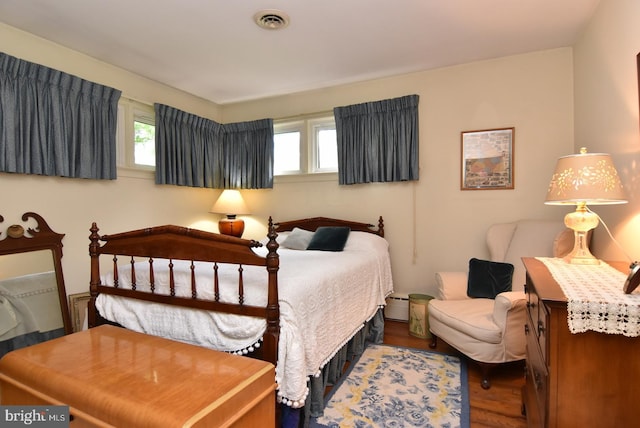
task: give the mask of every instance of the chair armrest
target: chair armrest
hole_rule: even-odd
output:
[[[493,316],[494,322],[504,331],[507,321],[507,317],[509,317],[511,311],[524,312],[526,304],[526,294],[522,291],[512,291],[500,293],[496,296],[494,305]]]
[[[470,299],[467,295],[467,284],[468,274],[465,272],[436,272],[437,293],[436,298],[442,300],[455,300]]]

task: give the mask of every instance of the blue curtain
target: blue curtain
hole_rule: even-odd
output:
[[[338,156],[339,184],[349,184],[419,180],[418,163],[419,144],[418,131],[418,95],[410,95],[398,98],[334,108],[335,114]]]
[[[238,123],[222,124],[164,105],[156,104],[156,183],[197,187],[255,189],[273,187],[273,120],[269,119]]]
[[[99,179],[116,179],[116,145],[117,105],[121,91],[84,80],[66,73],[0,53],[0,171],[27,174]]]

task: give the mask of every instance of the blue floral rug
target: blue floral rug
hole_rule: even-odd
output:
[[[458,357],[423,350],[385,345],[369,345],[361,356],[350,368],[348,375],[343,377],[343,381],[334,387],[328,396],[323,417],[312,419],[310,427],[395,427],[469,427],[469,405],[466,363]]]

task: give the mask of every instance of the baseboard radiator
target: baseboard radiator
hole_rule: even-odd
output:
[[[387,297],[386,302],[387,304],[384,311],[385,318],[395,320],[408,321],[408,316],[409,298],[407,294],[401,294],[393,293]]]

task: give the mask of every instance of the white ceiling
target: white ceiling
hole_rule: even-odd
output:
[[[458,64],[503,56],[572,45],[601,0],[215,0],[0,0],[0,21],[128,70],[220,104],[248,100]],[[254,14],[263,9],[278,9],[287,13],[291,20],[289,27],[278,31],[261,29],[253,21]]]

